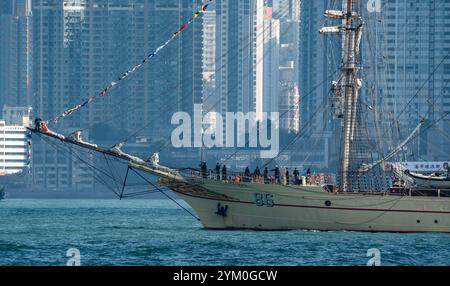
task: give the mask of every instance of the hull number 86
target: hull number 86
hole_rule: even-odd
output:
[[[255,196],[255,202],[257,206],[262,207],[264,206],[269,207],[274,207],[273,194],[267,193],[255,193],[254,198]]]

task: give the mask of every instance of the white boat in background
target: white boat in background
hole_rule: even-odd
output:
[[[414,183],[415,186],[420,188],[439,189],[450,189],[450,177],[448,173],[443,175],[439,174],[435,174],[427,175],[413,172],[405,171],[405,175],[410,177]]]
[[[412,171],[409,169],[407,169],[405,163],[396,163],[392,165],[392,170],[397,178],[402,181],[400,183],[404,185],[404,187],[410,188],[423,189],[450,190],[450,170],[447,163],[441,165],[444,166],[438,170],[434,170],[433,172],[424,172]],[[430,165],[429,163],[423,162],[422,165]]]

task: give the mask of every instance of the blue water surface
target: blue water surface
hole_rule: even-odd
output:
[[[69,259],[66,255],[69,248],[77,248],[81,252],[81,265],[161,265],[165,266],[180,265],[279,265],[294,266],[333,265],[366,265],[368,260],[367,253],[370,248],[380,249],[382,265],[450,265],[450,234],[405,234],[297,231],[273,232],[243,231],[212,231],[202,229],[201,224],[191,217],[169,200],[65,200],[33,199],[9,199],[0,202],[0,265],[65,265]]]

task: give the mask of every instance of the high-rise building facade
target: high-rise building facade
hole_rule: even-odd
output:
[[[31,81],[31,51],[32,47],[31,38],[31,13],[29,0],[6,0],[2,2],[2,9],[0,9],[0,104],[0,108],[6,105],[13,106],[29,106],[31,103],[30,87]]]
[[[3,118],[0,122],[0,176],[4,176],[16,174],[27,173],[31,165],[31,138],[28,130],[24,127],[28,125],[30,118],[30,108],[14,108],[6,107],[2,109]]]
[[[106,85],[143,60],[149,53],[153,52],[171,37],[201,6],[200,0],[67,0],[62,1],[34,0],[32,4],[34,53],[33,82],[34,115],[50,122],[50,127],[66,133],[82,127],[86,134],[90,131],[112,130],[120,140],[125,139],[139,130],[138,136],[147,136],[155,140],[159,138],[170,138],[171,126],[170,121],[173,114],[178,111],[193,112],[194,104],[202,102],[202,17],[198,17],[194,23],[149,62],[108,94],[54,125],[52,119],[66,110],[81,103],[90,96],[99,94]],[[94,173],[80,162],[62,151],[56,151],[43,141],[34,143],[33,181],[38,188],[61,189],[88,188],[93,185]],[[90,132],[92,136],[102,140],[102,135]],[[94,158],[86,158],[90,163]]]
[[[376,105],[379,114],[378,118],[382,140],[391,147],[397,145],[411,133],[423,117],[427,120],[419,136],[406,147],[401,159],[412,160],[439,160],[447,157],[450,151],[449,144],[450,120],[445,115],[450,109],[450,88],[449,84],[450,74],[450,28],[448,14],[450,10],[450,2],[429,0],[422,1],[406,0],[364,0],[362,4],[362,13],[366,21],[364,53],[364,69],[367,75],[365,85],[368,95],[377,98]],[[436,120],[440,121],[436,124],[430,127]]]
[[[273,7],[265,7],[264,12],[264,56],[263,60],[264,78],[263,82],[264,86],[263,93],[263,112],[270,113],[279,111],[280,83],[280,20],[273,18]]]
[[[299,134],[300,130],[300,100],[298,88],[299,51],[300,11],[300,0],[277,0],[273,2],[273,17],[279,21],[280,38],[279,57],[279,99],[280,125],[281,129],[289,133]]]
[[[326,117],[323,111],[321,115],[315,113],[320,110],[327,104],[331,83],[334,79],[333,75],[338,76],[335,72],[340,67],[339,36],[319,34],[319,29],[323,27],[325,22],[323,14],[325,10],[332,8],[331,3],[336,1],[302,1],[301,4],[302,9],[300,25],[300,46],[299,81],[300,95],[302,99],[301,110],[301,129],[307,128],[308,133],[320,132],[323,128]]]
[[[190,1],[174,0],[166,1],[134,0],[91,0],[57,1],[35,0],[33,4],[34,25],[35,55],[35,112],[46,120],[79,103],[86,98],[99,93],[105,86],[133,66],[141,62],[149,53],[154,51],[185,23],[201,5],[201,1]],[[120,130],[133,132],[148,124],[149,128],[142,132],[149,135],[165,137],[170,129],[170,118],[175,111],[193,112],[194,103],[201,103],[202,97],[202,19],[198,18],[195,23],[139,71],[124,82],[107,96],[92,104],[86,109],[61,122],[61,126],[89,126],[106,123]]]
[[[0,2],[0,15],[12,15],[14,10],[13,8],[14,4],[14,0],[5,0]]]
[[[150,114],[160,114],[164,111],[160,119],[154,116],[144,120],[155,120],[161,130],[161,134],[157,132],[153,135],[168,138],[173,128],[170,124],[171,116],[178,111],[188,112],[192,117],[195,104],[201,104],[203,93],[202,85],[203,63],[203,17],[199,17],[189,28],[184,31],[181,37],[176,40],[151,63],[148,68],[148,74],[142,75],[148,84],[148,92],[144,96],[152,100],[148,105]],[[148,50],[154,50],[175,31],[179,29],[186,21],[192,17],[194,11],[198,10],[202,4],[202,0],[174,0],[168,1],[160,0],[156,1],[146,0],[147,7],[144,15],[150,25],[149,29],[142,28],[146,31],[144,42],[150,41]],[[173,107],[168,108],[168,102],[174,102]]]
[[[301,1],[301,19],[299,23],[300,30],[299,45],[299,58],[298,81],[300,97],[300,129],[302,133],[302,139],[307,141],[302,143],[303,150],[308,145],[315,145],[315,152],[314,156],[307,156],[308,160],[323,162],[326,167],[332,169],[337,166],[337,153],[336,147],[340,146],[338,137],[333,134],[337,123],[333,120],[329,106],[329,93],[332,81],[337,77],[341,61],[340,45],[341,39],[339,35],[325,35],[319,33],[319,29],[329,24],[323,15],[325,10],[332,9],[341,9],[342,1],[337,1],[328,0],[324,1]]]
[[[33,105],[36,116],[48,119],[57,114],[57,112],[62,111],[64,106],[61,102],[63,98],[68,96],[68,93],[64,91],[62,86],[65,81],[63,77],[63,44],[64,28],[62,2],[58,1],[50,1],[40,0],[32,2],[33,26],[33,79]]]
[[[215,10],[208,10],[203,15],[203,79],[208,80],[212,79],[215,73],[216,67],[215,61],[216,59],[216,14]]]
[[[210,113],[211,116],[220,109],[219,100],[215,89],[216,87],[216,78],[215,71],[221,67],[216,65],[216,13],[214,3],[210,9],[203,14],[203,84],[203,107],[204,113]]]
[[[228,0],[217,0],[216,5],[216,63],[220,68],[216,74],[216,90],[217,96],[220,101],[218,111],[223,114],[227,112],[256,112],[257,116],[261,117],[263,109],[263,87],[264,27],[264,0],[244,0],[240,1]]]
[[[300,18],[301,11],[300,7],[301,1],[299,0],[272,0],[274,11],[274,17],[277,18],[292,19],[290,20],[298,21]]]
[[[25,172],[29,163],[28,157],[27,130],[24,126],[16,126],[18,125],[11,126],[0,120],[0,176],[16,174],[20,173]]]
[[[361,90],[362,106],[367,117],[367,136],[379,142],[377,151],[385,152],[399,145],[416,127],[423,118],[427,119],[419,134],[403,150],[397,160],[440,160],[448,155],[450,123],[446,116],[450,109],[450,90],[448,85],[450,72],[450,31],[447,14],[450,9],[450,4],[445,1],[381,0],[360,0],[360,11],[365,20],[364,37],[362,43],[362,57],[363,85]],[[329,146],[339,146],[339,141],[334,140],[340,129],[339,121],[332,120],[324,113],[315,113],[326,105],[331,81],[338,76],[336,72],[341,62],[340,55],[340,35],[321,35],[316,32],[321,26],[332,26],[337,24],[335,20],[328,25],[327,20],[321,16],[325,9],[342,9],[343,1],[302,1],[299,81],[301,104],[301,128],[308,126],[307,135],[313,138],[315,133],[324,131],[325,137],[329,134]],[[329,162],[335,161],[335,150],[329,148]]]

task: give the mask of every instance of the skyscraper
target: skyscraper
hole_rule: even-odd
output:
[[[280,82],[280,20],[273,18],[273,7],[265,7],[264,12],[264,55],[263,62],[264,73],[263,106],[263,111],[267,113],[275,112],[279,112]]]
[[[159,115],[163,111],[167,110],[160,119],[153,117],[147,119],[157,122],[156,128],[161,128],[161,135],[158,131],[153,135],[169,138],[173,127],[169,123],[174,112],[181,111],[188,112],[193,117],[194,104],[202,104],[203,43],[203,17],[199,17],[182,35],[157,57],[155,61],[149,64],[148,74],[143,76],[148,82],[148,92],[144,96],[153,100],[148,104],[150,113]],[[161,45],[161,40],[169,38],[173,31],[177,31],[201,6],[202,0],[187,1],[183,0],[160,0],[156,1],[147,0],[147,7],[145,17],[151,26],[147,31],[145,27],[141,28],[147,32],[143,42],[150,41],[148,50],[154,50]]]
[[[272,0],[273,4],[274,12],[274,17],[278,18],[282,18],[294,20],[299,20],[300,18],[300,12],[301,14],[300,5],[301,1],[299,0]]]
[[[67,91],[64,91],[62,84],[66,81],[63,76],[63,38],[64,34],[63,9],[63,1],[56,2],[43,0],[37,0],[32,2],[33,26],[33,96],[34,100],[33,105],[36,116],[47,119],[51,119],[57,112],[62,111],[64,106],[61,102],[63,98],[69,96]]]
[[[300,27],[301,27],[300,46],[300,62],[299,81],[300,95],[303,99],[301,107],[301,128],[305,128],[308,125],[313,127],[308,129],[310,134],[322,130],[325,117],[320,115],[312,116],[318,109],[327,102],[331,81],[334,80],[332,73],[339,67],[340,55],[337,44],[333,46],[331,42],[333,37],[340,41],[339,36],[330,36],[321,34],[317,31],[324,25],[324,19],[323,14],[325,10],[332,8],[328,4],[333,1],[302,1],[301,5],[302,9]],[[332,59],[332,54],[338,54]],[[313,87],[320,86],[317,88]]]
[[[5,105],[14,106],[26,106],[30,105],[31,64],[31,41],[30,37],[31,31],[31,17],[29,1],[25,0],[17,0],[15,1],[2,1],[2,8],[0,14],[0,104],[0,108]]]
[[[367,75],[365,86],[370,101],[371,96],[377,98],[376,106],[382,139],[391,147],[397,145],[408,136],[423,117],[427,120],[418,137],[405,148],[406,152],[401,159],[414,160],[437,160],[448,157],[450,150],[449,146],[450,120],[445,115],[450,109],[450,27],[447,20],[450,2],[429,0],[423,1],[404,0],[380,1],[367,0],[362,3],[362,12],[366,22],[366,34],[364,50],[364,69]],[[430,128],[429,124],[441,118],[445,118]]]
[[[450,71],[450,32],[446,13],[450,8],[450,3],[430,0],[424,1],[402,0],[383,1],[375,0],[360,1],[361,13],[365,21],[364,37],[362,47],[362,67],[364,72],[363,85],[361,92],[362,108],[366,109],[368,114],[367,123],[376,123],[367,126],[369,137],[377,137],[385,148],[384,152],[395,147],[411,133],[423,118],[427,120],[420,133],[403,151],[400,160],[438,160],[448,156],[450,123],[446,116],[450,108],[450,91],[448,86]],[[340,1],[302,1],[301,46],[300,95],[302,100],[301,119],[302,127],[306,122],[313,127],[307,135],[311,136],[325,125],[325,135],[331,126],[329,118],[324,114],[314,116],[313,112],[317,111],[327,97],[332,73],[337,69],[340,62],[339,42],[334,44],[335,40],[340,41],[339,36],[324,36],[316,33],[318,28],[325,25],[321,13],[326,9],[340,9],[341,5]],[[338,146],[339,142],[335,141],[331,146]],[[439,124],[434,124],[437,119]]]
[[[172,0],[168,1],[108,0],[49,1],[37,0],[33,3],[36,49],[34,70],[36,74],[35,88],[36,98],[36,113],[46,119],[50,118],[79,103],[86,98],[99,93],[109,83],[131,67],[141,62],[145,56],[154,51],[185,23],[201,5],[201,1],[192,1]],[[177,111],[192,112],[194,103],[201,103],[202,93],[202,21],[200,17],[196,22],[183,32],[182,36],[178,38],[140,70],[107,96],[92,104],[85,110],[74,114],[70,118],[61,121],[60,126],[92,126],[96,124],[109,124],[119,130],[135,131],[145,125],[150,125],[143,133],[167,138],[172,114]]]
[[[208,10],[203,15],[203,80],[209,80],[214,76],[216,68],[215,59],[216,61],[216,14],[215,10]]]
[[[341,62],[340,45],[341,38],[337,35],[325,35],[318,32],[320,28],[327,24],[323,14],[326,9],[341,9],[341,1],[336,1],[329,0],[325,1],[301,1],[301,11],[299,53],[300,54],[298,75],[299,79],[300,105],[300,129],[302,133],[302,138],[314,142],[318,141],[321,144],[315,144],[316,150],[321,150],[314,156],[308,158],[313,161],[321,161],[331,168],[335,167],[337,159],[337,150],[333,149],[340,146],[338,136],[333,136],[333,131],[334,127],[328,100],[331,83],[338,75],[338,70]]]
[[[4,0],[0,2],[0,15],[12,15],[14,10],[13,11],[14,1],[16,0]]]
[[[92,95],[98,95],[106,85],[115,80],[134,65],[141,63],[144,58],[169,39],[201,6],[201,0],[66,0],[62,1],[34,0],[32,8],[33,14],[33,37],[34,43],[33,86],[34,108],[36,116],[50,121],[65,110],[79,104]],[[94,129],[105,134],[90,132],[91,138],[95,136],[98,140],[102,140],[110,130],[120,140],[128,139],[131,134],[145,127],[138,135],[146,135],[153,139],[168,138],[172,129],[170,119],[174,112],[181,111],[192,113],[194,104],[202,102],[202,17],[198,17],[181,35],[155,57],[106,96],[98,99],[83,109],[62,120],[56,125],[51,122],[49,127],[58,129],[66,133],[75,128],[83,128],[86,133]],[[38,186],[53,188],[71,188],[85,176],[85,185],[92,184],[92,172],[47,145],[38,143],[35,149],[34,179]]]
[[[244,0],[240,1],[228,0],[218,0],[216,3],[216,62],[221,68],[216,74],[216,88],[217,96],[220,100],[218,111],[223,114],[227,112],[256,112],[259,117],[263,109],[263,64],[264,43],[263,39],[264,15],[264,0]]]
[[[216,14],[214,2],[208,11],[203,14],[203,113],[208,114],[211,124],[208,128],[215,128],[217,122],[216,113],[220,108],[218,95],[216,92],[216,82],[215,73],[217,68],[220,68],[216,64]]]
[[[298,134],[300,131],[300,100],[298,86],[299,52],[300,10],[300,0],[277,0],[273,2],[274,14],[274,18],[278,19],[280,28],[280,43],[279,70],[280,78],[279,98],[280,128],[288,132]]]

